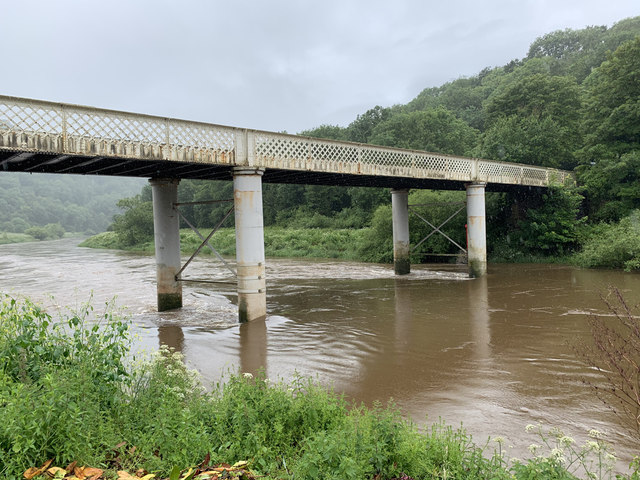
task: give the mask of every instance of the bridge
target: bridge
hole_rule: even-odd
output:
[[[468,256],[470,277],[486,274],[485,190],[504,191],[523,188],[545,188],[554,183],[563,183],[573,178],[570,172],[534,166],[340,141],[328,140],[74,105],[0,95],[0,172],[31,172],[142,177],[149,178],[152,187],[158,290],[158,308],[162,310],[182,307],[181,268],[177,203],[177,185],[181,179],[234,180],[238,305],[241,322],[266,315],[266,291],[262,209],[262,182],[387,187],[391,188],[392,200],[395,272],[401,275],[410,272],[409,251],[408,189],[467,189]]]

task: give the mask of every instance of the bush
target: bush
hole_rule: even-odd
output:
[[[101,461],[104,456],[104,445],[117,440],[111,418],[104,413],[112,408],[122,386],[126,384],[127,374],[124,364],[128,350],[128,324],[118,319],[108,310],[97,318],[92,318],[93,308],[88,304],[83,305],[79,311],[66,313],[58,322],[29,300],[19,301],[4,295],[0,301],[0,403],[3,411],[0,426],[0,478],[19,478],[24,470],[51,458],[66,465],[73,459],[89,463]],[[92,431],[78,442],[78,432]]]
[[[627,271],[640,270],[640,210],[636,210],[630,215],[613,224],[601,224],[593,229],[590,236],[586,239],[581,252],[574,256],[573,261],[580,266],[592,268],[596,267],[613,268],[621,268]]]
[[[29,235],[38,240],[43,240],[47,239],[48,235],[48,234],[47,230],[43,227],[34,226],[29,228],[25,230],[25,233]]]
[[[153,208],[151,201],[144,201],[140,194],[137,196],[120,200],[116,205],[125,212],[114,216],[114,221],[112,226],[118,237],[120,244],[126,247],[142,244],[153,239],[154,231]]]

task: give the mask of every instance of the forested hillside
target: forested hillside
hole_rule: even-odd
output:
[[[471,78],[461,78],[438,87],[425,89],[406,105],[370,108],[347,126],[323,125],[300,134],[311,136],[455,154],[573,170],[578,177],[579,188],[556,187],[542,193],[487,195],[488,243],[492,257],[507,260],[533,256],[560,257],[580,250],[582,264],[640,267],[640,228],[637,220],[640,197],[640,16],[620,21],[611,27],[593,26],[578,30],[558,30],[534,40],[525,56],[500,67],[488,67]],[[292,227],[370,228],[369,241],[362,249],[363,260],[389,261],[391,253],[389,192],[383,189],[280,185],[264,185],[265,224]],[[125,243],[135,243],[152,235],[148,187],[141,195],[121,203],[125,211],[113,225]],[[432,223],[439,223],[456,210],[442,204],[464,200],[464,192],[413,191],[409,202],[416,204],[439,204],[424,210]],[[181,201],[232,198],[231,183],[183,181],[180,186]],[[221,218],[223,207],[200,206],[192,207],[188,213],[198,226],[212,226]],[[455,253],[457,248],[436,235],[421,247],[422,252]],[[459,218],[444,230],[458,242],[464,244],[464,218]],[[411,219],[412,244],[420,240],[427,228],[416,218]],[[148,223],[140,237],[125,231],[133,227],[141,228],[143,217]],[[617,242],[601,240],[616,229]]]
[[[42,227],[48,224],[60,224],[65,231],[92,233],[104,231],[113,220],[113,216],[118,210],[116,204],[119,198],[135,194],[146,181],[139,179],[68,175],[36,174],[1,172],[0,178],[0,231],[22,233],[32,227]]]

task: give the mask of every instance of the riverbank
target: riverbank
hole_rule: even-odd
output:
[[[0,245],[18,243],[23,243],[27,242],[36,241],[36,239],[30,235],[18,233],[2,232],[4,233],[0,233]]]
[[[28,234],[24,233],[0,232],[0,245],[12,244],[21,243],[36,242],[44,240],[49,240],[53,238],[40,239]],[[85,234],[78,233],[67,232],[61,237],[66,238],[83,237]]]
[[[164,479],[172,472],[198,466],[206,456],[211,463],[229,463],[247,459],[253,473],[267,479],[417,479],[440,478],[483,479],[577,478],[572,474],[590,472],[598,479],[610,478],[613,457],[606,452],[608,447],[597,432],[591,432],[589,441],[582,447],[558,431],[532,425],[527,428],[537,446],[528,460],[507,457],[503,439],[499,438],[478,445],[462,428],[453,428],[439,422],[425,429],[403,419],[400,411],[392,405],[367,407],[349,403],[341,396],[299,375],[285,381],[271,381],[262,374],[231,374],[207,392],[201,387],[199,374],[188,370],[180,356],[163,349],[147,358],[130,361],[131,337],[129,323],[110,312],[98,314],[101,327],[96,329],[91,306],[86,305],[59,318],[52,318],[33,303],[5,297],[0,302],[0,398],[3,404],[3,420],[0,424],[0,477],[17,479],[28,469],[53,458],[56,465],[66,465],[74,461],[105,470],[104,478],[116,478],[117,471],[145,471]],[[81,439],[69,432],[84,432]]]
[[[296,258],[327,258],[347,260],[361,260],[360,250],[369,229],[289,228],[271,226],[264,229],[265,253],[267,257]],[[131,246],[123,246],[119,241],[116,232],[104,232],[86,239],[78,246],[93,248],[116,249],[145,253],[154,253],[153,241]],[[235,228],[222,228],[215,233],[209,242],[222,256],[235,256]],[[192,254],[202,241],[191,229],[181,229],[180,234],[181,249],[184,254]],[[206,255],[212,255],[211,250],[206,246],[200,252]]]

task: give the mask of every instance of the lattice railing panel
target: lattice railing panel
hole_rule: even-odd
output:
[[[168,134],[170,144],[178,146],[196,148],[203,148],[228,152],[232,152],[235,148],[236,130],[232,128],[223,127],[204,124],[196,124],[188,122],[172,121],[168,125]]]
[[[352,174],[448,180],[469,182],[473,181],[544,186],[551,180],[563,182],[571,173],[545,168],[400,149],[250,130],[86,107],[0,96],[0,149],[49,152],[53,153],[104,156],[233,165],[248,165],[256,167]]]
[[[61,134],[63,129],[63,116],[60,109],[48,108],[42,106],[25,104],[21,105],[4,102],[0,102],[0,130],[16,132],[32,132],[40,134],[52,135]]]

